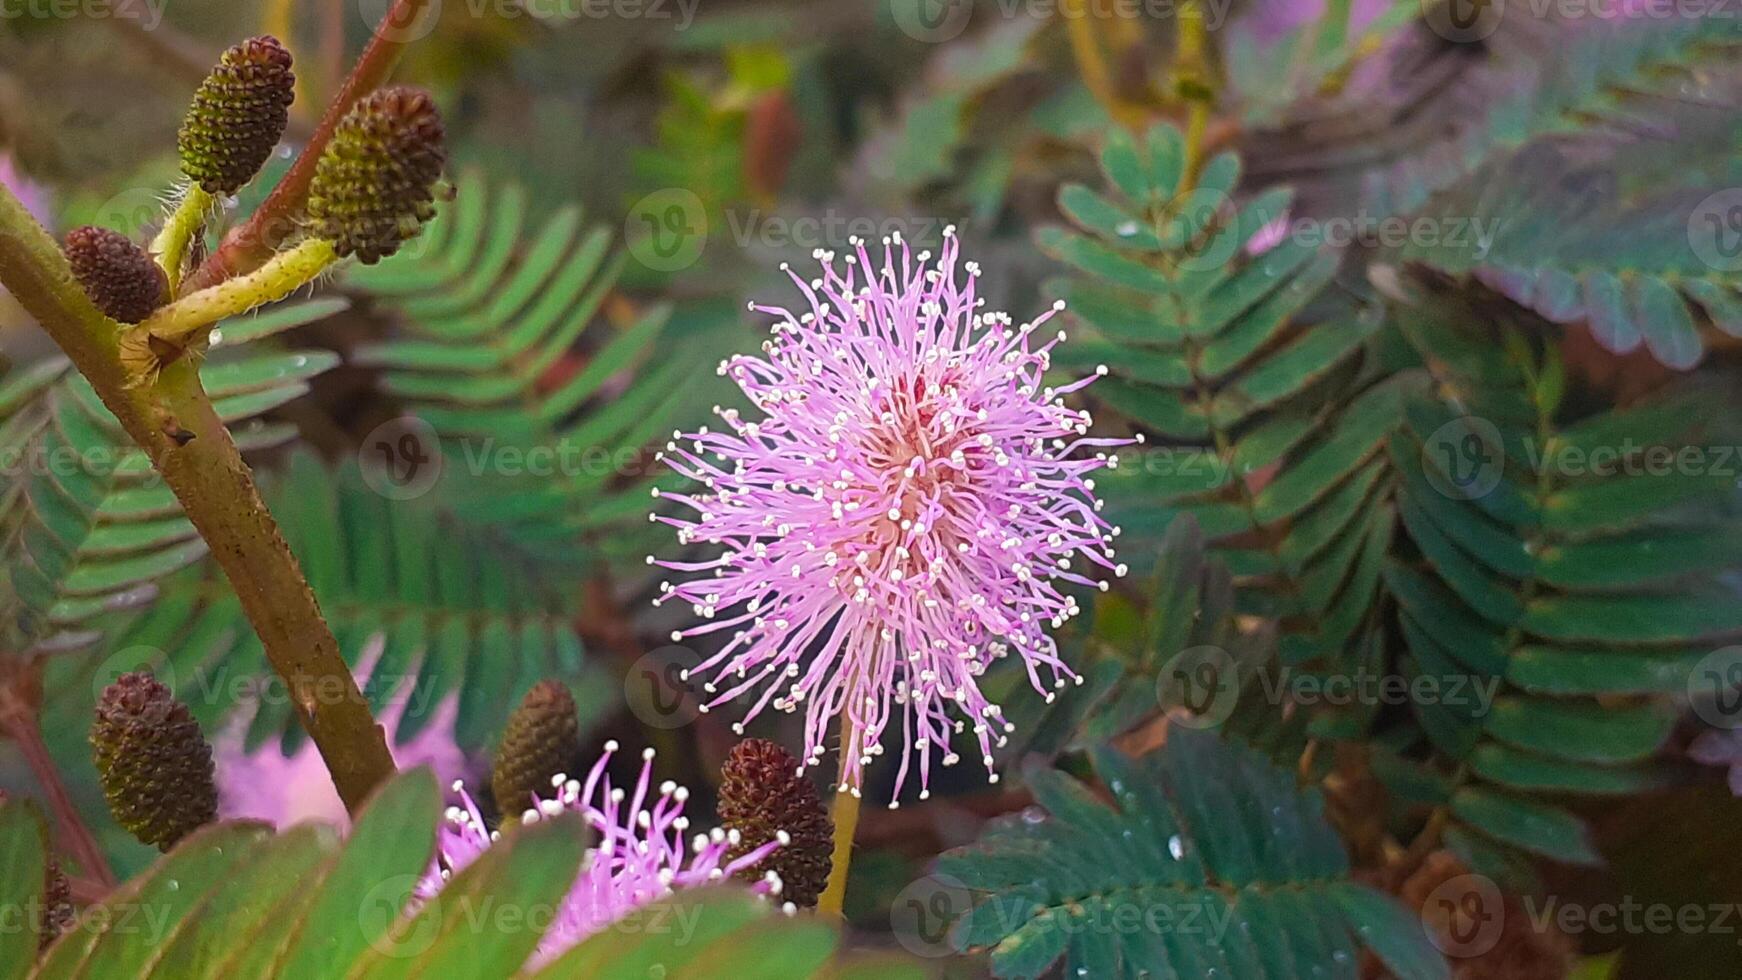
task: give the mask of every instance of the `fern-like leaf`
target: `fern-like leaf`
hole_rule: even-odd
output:
[[[405,706],[394,738],[403,742],[417,735],[449,696],[458,698],[456,741],[475,749],[494,737],[521,694],[542,678],[555,677],[579,684],[588,663],[572,623],[573,581],[506,549],[488,530],[455,518],[439,494],[393,502],[370,490],[353,464],[334,472],[306,453],[298,453],[263,488],[268,503],[296,554],[348,660],[356,666],[368,650],[381,646],[365,689],[377,713],[396,700]],[[272,676],[263,651],[242,613],[239,602],[215,568],[202,566],[163,584],[163,596],[151,609],[114,630],[107,647],[117,654],[153,650],[158,672],[174,679],[204,725],[219,726],[254,678]],[[262,698],[249,727],[249,745],[282,736],[290,746],[304,737],[284,698]],[[69,665],[48,678],[48,696],[73,718],[101,679],[89,678],[90,665]]]
[[[698,396],[687,359],[655,357],[671,308],[658,305],[619,325],[601,312],[624,262],[604,227],[585,228],[579,207],[559,208],[535,232],[527,233],[528,205],[522,191],[511,185],[491,190],[478,174],[461,177],[457,202],[430,224],[428,242],[375,266],[355,268],[345,281],[400,317],[404,335],[356,351],[355,363],[384,369],[384,389],[401,399],[442,437],[449,464],[495,479],[473,480],[477,499],[457,504],[471,516],[508,529],[526,548],[580,562],[597,556],[589,539],[627,553],[639,539],[621,536],[630,514],[622,501],[648,493],[636,451],[667,433],[675,408]]]
[[[1183,187],[1183,137],[1172,128],[1157,128],[1141,148],[1119,133],[1110,136],[1101,161],[1113,194],[1109,197],[1072,184],[1060,192],[1060,205],[1088,235],[1052,230],[1041,233],[1041,247],[1088,275],[1054,286],[1092,338],[1063,346],[1055,363],[1072,368],[1103,362],[1112,372],[1090,391],[1147,435],[1150,445],[1125,456],[1105,483],[1119,522],[1127,532],[1156,533],[1180,513],[1192,514],[1242,584],[1242,608],[1284,620],[1284,661],[1341,655],[1371,623],[1370,613],[1392,520],[1375,488],[1383,478],[1382,447],[1415,376],[1388,377],[1377,371],[1364,345],[1382,323],[1381,309],[1359,307],[1330,285],[1339,256],[1292,239],[1254,256],[1247,253],[1256,235],[1288,208],[1287,191],[1271,191],[1236,208],[1231,202],[1241,166],[1226,154],[1207,162],[1195,186]]]
[[[1446,228],[1468,228],[1471,232],[1404,248],[1399,256],[1454,275],[1469,275],[1556,324],[1586,323],[1597,342],[1617,354],[1629,354],[1642,345],[1665,366],[1683,370],[1696,366],[1707,348],[1701,329],[1705,324],[1732,337],[1742,337],[1742,263],[1730,254],[1742,192],[1726,191],[1736,174],[1709,171],[1703,178],[1690,159],[1698,150],[1689,139],[1649,140],[1643,148],[1678,163],[1674,178],[1622,187],[1612,163],[1575,164],[1571,155],[1590,145],[1536,144],[1501,158],[1464,185],[1435,199],[1424,211]],[[1742,106],[1717,114],[1715,149],[1733,163],[1733,138],[1742,127]],[[1637,183],[1639,168],[1628,168]]]
[[[1062,957],[1066,974],[1111,978],[1165,976],[1287,977],[1305,963],[1329,977],[1357,977],[1362,944],[1378,954],[1402,978],[1450,977],[1445,961],[1428,945],[1420,924],[1387,898],[1351,881],[1341,841],[1325,821],[1318,792],[1297,790],[1291,774],[1209,733],[1174,729],[1162,749],[1135,761],[1109,749],[1095,753],[1096,770],[1112,804],[1069,776],[1052,770],[1032,774],[1028,780],[1045,817],[1016,814],[993,821],[975,845],[946,854],[937,864],[940,878],[957,880],[978,900],[956,927],[959,945],[990,948],[993,971],[1000,977],[1040,977]]]
[[[150,601],[159,580],[201,559],[206,549],[171,493],[85,380],[60,357],[12,373],[0,388],[0,451],[13,461],[0,475],[0,546],[9,580],[0,590],[0,616],[20,634],[11,649],[63,650],[88,644],[98,638],[92,622],[104,613]],[[292,439],[295,427],[262,421],[260,416],[306,393],[308,380],[336,364],[336,358],[325,352],[276,352],[238,348],[253,340],[330,315],[345,304],[324,300],[287,305],[220,325],[201,377],[220,417],[231,426],[243,451],[259,451]]]
[[[1562,807],[1564,796],[1636,794],[1663,786],[1668,776],[1653,759],[1674,727],[1696,663],[1726,639],[1742,635],[1742,612],[1723,578],[1742,562],[1742,542],[1723,516],[1735,482],[1727,465],[1703,452],[1692,465],[1660,465],[1688,448],[1734,443],[1721,420],[1732,412],[1711,386],[1683,386],[1636,406],[1581,416],[1564,405],[1567,381],[1553,348],[1538,356],[1523,339],[1530,325],[1495,318],[1412,279],[1388,281],[1401,298],[1398,320],[1422,349],[1435,351],[1447,398],[1416,398],[1407,407],[1408,422],[1388,446],[1399,481],[1397,504],[1406,540],[1387,561],[1385,575],[1406,649],[1397,666],[1407,678],[1433,680],[1444,697],[1411,699],[1416,744],[1393,743],[1425,764],[1405,777],[1416,787],[1408,796],[1446,809],[1455,819],[1450,838],[1468,862],[1498,872],[1507,848],[1580,864],[1599,861],[1579,821]]]

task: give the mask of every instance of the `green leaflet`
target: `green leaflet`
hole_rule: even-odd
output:
[[[686,348],[684,358],[659,356],[676,331],[711,322],[711,311],[654,304],[626,325],[612,323],[600,311],[624,269],[627,255],[614,250],[608,230],[587,226],[579,207],[563,207],[532,225],[524,192],[512,185],[493,187],[474,171],[460,176],[458,204],[432,221],[430,241],[376,265],[349,270],[347,281],[399,315],[400,335],[356,351],[355,362],[384,369],[382,385],[439,435],[452,463],[477,471],[469,499],[454,504],[478,524],[498,525],[524,549],[580,565],[648,549],[654,529],[599,506],[608,498],[645,498],[652,480],[629,471],[637,453],[667,438],[675,425],[700,415],[709,391],[696,368],[711,361],[705,350]]]
[[[1095,753],[1096,771],[1113,801],[1109,806],[1082,784],[1056,771],[1038,772],[1029,781],[1045,817],[1007,816],[991,823],[978,842],[940,858],[937,873],[973,893],[975,903],[958,922],[954,936],[960,945],[989,948],[993,972],[1000,977],[1039,977],[1063,957],[1066,976],[1081,971],[1110,978],[1150,975],[1268,977],[1293,975],[1295,962],[1316,963],[1331,976],[1355,977],[1360,944],[1374,950],[1399,977],[1447,977],[1446,962],[1429,947],[1417,923],[1390,899],[1349,883],[1347,862],[1337,837],[1325,823],[1317,792],[1297,790],[1291,774],[1210,733],[1177,727],[1161,749],[1135,761],[1106,748]]]

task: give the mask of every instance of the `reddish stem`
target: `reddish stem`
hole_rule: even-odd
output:
[[[54,761],[42,738],[35,704],[39,687],[40,665],[33,663],[11,674],[0,693],[0,726],[17,745],[55,816],[61,841],[79,863],[82,871],[105,888],[113,888],[116,880],[101,849],[83,822]]]
[[[298,227],[318,161],[340,120],[360,98],[384,84],[406,46],[417,37],[416,25],[428,12],[431,0],[395,0],[326,111],[311,138],[290,169],[248,221],[230,233],[218,249],[184,282],[183,291],[189,293],[252,271],[264,264]]]

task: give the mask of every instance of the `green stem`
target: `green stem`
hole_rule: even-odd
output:
[[[287,251],[279,253],[254,272],[233,278],[186,296],[157,310],[132,331],[139,338],[151,338],[154,348],[182,350],[207,333],[212,325],[225,318],[242,314],[261,305],[281,299],[310,282],[339,259],[333,244],[325,240],[309,239]]]
[[[201,233],[215,202],[213,196],[198,184],[193,183],[150,246],[150,250],[169,280],[169,295],[173,298],[179,293],[183,271],[192,244]]]
[[[201,385],[193,358],[182,358],[165,369],[155,385],[137,385],[120,361],[120,335],[77,283],[57,243],[4,187],[0,187],[0,282],[60,346],[128,433],[146,452],[228,578],[269,659],[288,687],[294,710],[326,762],[340,797],[354,813],[374,788],[393,774],[394,765],[382,732],[361,695],[299,567],[260,497],[251,473]]]
[[[1175,71],[1177,92],[1187,100],[1189,106],[1186,130],[1185,171],[1188,188],[1195,183],[1202,159],[1212,102],[1208,68],[1206,27],[1203,12],[1198,0],[1187,0],[1180,9]]]
[[[850,760],[860,752],[857,729],[843,713],[840,764],[841,774],[831,808],[833,827],[831,869],[827,885],[818,902],[818,914],[838,918],[842,917],[853,844],[862,803],[859,788],[847,784],[845,776]]]

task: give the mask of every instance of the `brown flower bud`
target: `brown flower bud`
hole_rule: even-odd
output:
[[[534,795],[547,798],[553,796],[552,777],[570,772],[580,750],[576,705],[568,689],[556,680],[543,680],[530,690],[509,718],[495,758],[492,774],[492,788],[497,806],[505,816],[513,818],[534,805]]]
[[[166,301],[168,288],[167,277],[150,255],[125,235],[107,228],[82,226],[67,233],[63,248],[75,277],[96,306],[106,315],[122,323],[136,323],[146,318]]]
[[[746,739],[733,747],[722,770],[718,807],[721,825],[740,832],[740,842],[729,851],[731,859],[742,855],[785,833],[788,840],[760,863],[739,874],[753,883],[772,869],[782,879],[782,898],[802,907],[814,907],[828,880],[831,863],[833,824],[812,782],[798,774],[799,761],[779,744],[759,739]]]
[[[90,737],[100,781],[115,819],[141,841],[167,851],[188,832],[215,819],[217,799],[210,747],[187,707],[173,697],[169,689],[146,672],[133,672],[121,676],[102,691]]]

